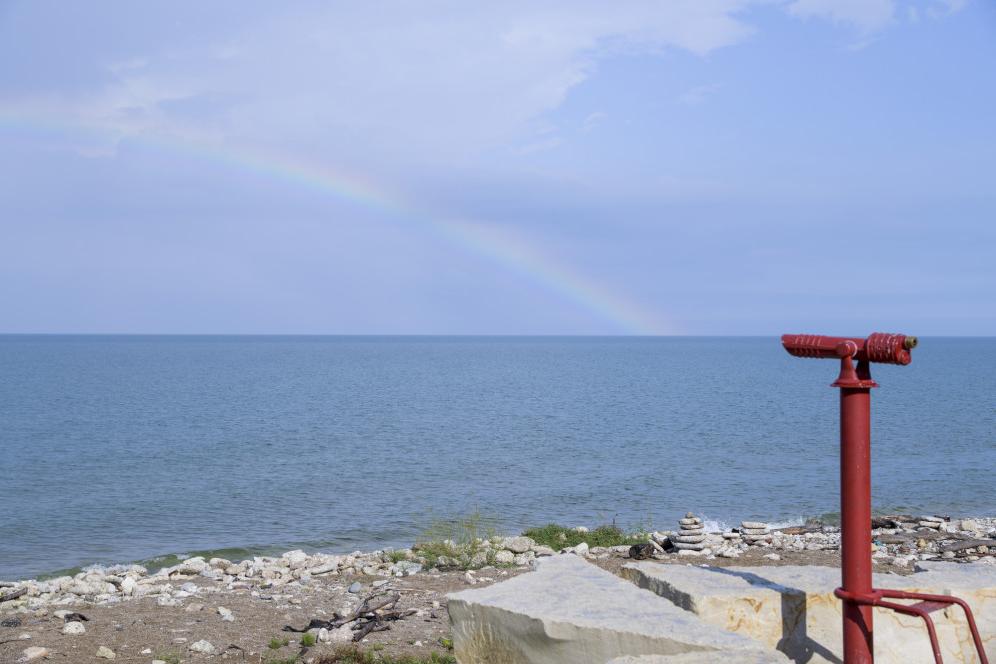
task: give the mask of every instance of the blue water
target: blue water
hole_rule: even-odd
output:
[[[728,524],[746,518],[789,520],[838,510],[837,393],[827,386],[836,376],[835,362],[790,358],[772,338],[115,337],[3,336],[0,344],[0,578],[23,577],[88,563],[143,560],[161,554],[237,547],[247,552],[298,547],[338,550],[409,544],[433,520],[480,510],[510,531],[547,522],[669,526],[688,509]],[[922,339],[910,367],[875,366],[873,455],[875,508],[956,514],[996,514],[996,339]]]

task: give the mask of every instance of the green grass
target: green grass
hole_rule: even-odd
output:
[[[268,646],[271,649],[276,650],[282,647],[289,645],[289,639],[287,638],[280,639],[275,637],[269,641]]]
[[[173,652],[168,653],[159,653],[155,655],[155,659],[157,659],[166,662],[166,664],[180,664],[181,660],[181,656]]]
[[[497,537],[497,520],[483,516],[480,511],[476,510],[467,516],[447,519],[435,519],[419,536],[413,548],[418,558],[422,558],[428,567],[453,567],[461,569],[471,569],[493,564],[496,551],[492,548],[485,549],[482,545],[482,540],[491,540]],[[440,558],[449,559],[444,565]]]
[[[557,524],[548,524],[544,526],[526,530],[523,535],[531,538],[539,544],[549,546],[555,550],[559,550],[565,547],[573,547],[583,542],[592,547],[606,547],[644,543],[648,540],[647,534],[643,532],[627,534],[615,525],[606,525],[600,526],[588,532],[579,532],[572,528],[568,528]]]
[[[395,550],[388,552],[387,556],[389,560],[393,563],[397,563],[407,559],[407,554],[402,551]]]
[[[316,637],[310,633],[306,633],[302,635],[300,641],[300,645],[304,647],[310,647],[316,645]]]
[[[448,654],[432,653],[427,656],[405,656],[395,657],[362,651],[354,647],[349,647],[336,650],[333,654],[322,655],[315,664],[457,664],[457,660],[453,656]]]

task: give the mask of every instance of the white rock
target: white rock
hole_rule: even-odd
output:
[[[96,657],[99,658],[112,660],[116,658],[116,654],[109,648],[105,646],[100,646],[95,654]]]
[[[763,557],[770,560],[775,561],[780,561],[781,559],[780,555],[776,553],[768,553],[770,554],[765,554]]]
[[[466,590],[450,596],[448,605],[453,632],[454,654],[460,662],[515,662],[519,664],[578,664],[582,662],[605,662],[615,656],[656,652],[666,654],[733,649],[751,652],[766,649],[758,643],[705,625],[692,614],[621,579],[577,557],[563,555],[537,560],[536,571],[481,589]]]
[[[82,622],[76,621],[71,621],[66,623],[65,623],[62,629],[62,633],[68,635],[80,635],[85,633],[86,631],[85,627]]]
[[[132,595],[134,591],[136,586],[136,582],[134,578],[130,576],[126,576],[121,583],[121,590],[124,595]]]
[[[47,648],[34,646],[24,649],[22,652],[22,657],[18,658],[18,662],[29,662],[38,660],[47,657],[51,653]]]
[[[190,651],[209,655],[214,655],[216,651],[215,647],[209,642],[205,640],[201,640],[191,644],[188,648]]]
[[[565,550],[578,556],[587,556],[589,552],[589,546],[586,542],[582,542],[577,545],[573,547],[571,547]]]
[[[223,621],[230,622],[235,622],[235,617],[231,610],[223,606],[217,607],[217,612]]]
[[[522,536],[517,537],[507,537],[502,540],[501,544],[502,548],[506,549],[516,554],[520,554],[530,550],[536,544],[535,541],[528,537]]]
[[[498,564],[508,565],[513,563],[515,558],[515,554],[510,551],[506,550],[499,550],[495,555],[495,562]]]

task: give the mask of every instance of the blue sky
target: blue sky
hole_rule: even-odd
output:
[[[857,334],[880,330],[921,334],[996,335],[996,5],[987,2],[852,0],[511,3],[13,2],[0,0],[0,332],[226,333],[765,334],[799,331]]]

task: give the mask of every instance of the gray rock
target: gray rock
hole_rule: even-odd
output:
[[[763,646],[746,638],[708,627],[688,612],[574,556],[555,556],[537,560],[536,571],[481,589],[468,590],[449,596],[448,606],[453,628],[454,653],[458,661],[470,664],[482,662],[515,662],[519,664],[577,664],[581,662],[604,662],[614,657],[649,653],[674,654],[697,651],[714,652],[731,649],[748,652],[763,650]]]
[[[535,541],[528,537],[522,536],[516,537],[507,537],[503,539],[501,544],[503,548],[517,554],[520,554],[530,550],[536,544]]]
[[[82,622],[74,621],[66,622],[62,629],[62,633],[68,635],[80,635],[85,633],[86,631],[85,627]]]
[[[217,652],[215,647],[209,642],[205,640],[200,640],[190,645],[188,649],[193,652],[209,655],[213,655]]]
[[[356,594],[360,592],[363,586],[358,582],[354,582],[349,586],[348,591],[350,593]]]
[[[495,561],[497,564],[508,565],[513,564],[515,558],[515,554],[510,551],[506,550],[499,550],[495,555]]]
[[[223,621],[230,622],[235,622],[235,617],[231,610],[223,606],[217,607],[217,612]]]
[[[109,648],[105,646],[100,646],[94,655],[98,658],[112,660],[116,658],[116,654]]]

